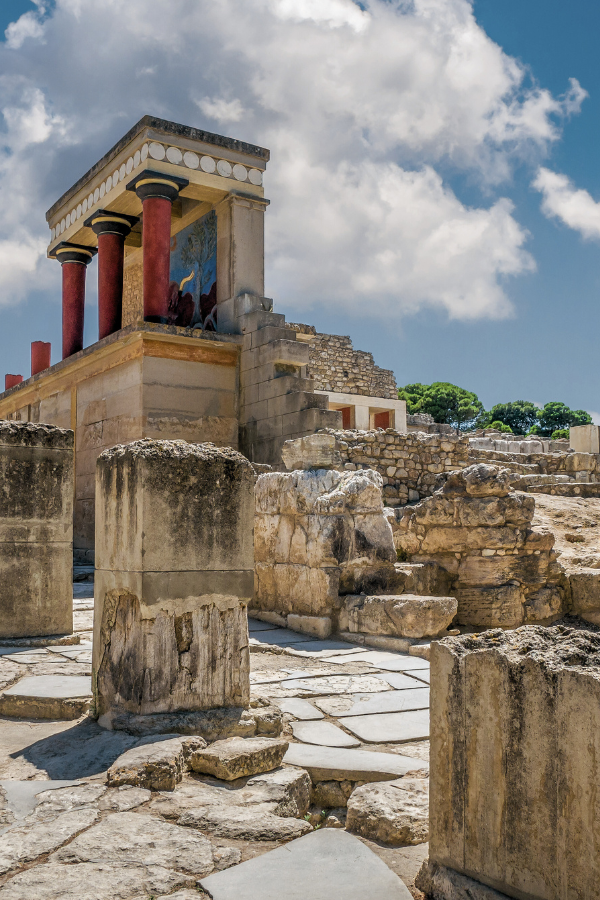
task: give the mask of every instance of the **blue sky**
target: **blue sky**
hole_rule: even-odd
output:
[[[124,4],[122,28],[115,28],[115,5],[107,0],[58,0],[57,7],[11,27],[0,57],[0,97],[5,143],[0,185],[16,212],[0,214],[1,371],[28,374],[30,340],[52,340],[54,362],[60,351],[60,292],[58,266],[42,258],[46,207],[146,111],[269,146],[273,153],[265,184],[272,203],[267,222],[267,291],[288,320],[314,323],[320,331],[350,334],[357,348],[372,351],[378,364],[394,369],[399,384],[449,380],[476,391],[486,406],[514,399],[561,400],[576,408],[599,411],[596,338],[600,318],[600,181],[597,152],[600,125],[600,72],[597,61],[600,6],[590,0],[474,0],[474,23],[466,0],[416,0],[414,17],[397,2],[372,1],[363,13],[346,0],[223,0],[220,14],[209,0],[151,0],[156,22],[144,22],[144,0]],[[7,0],[0,7],[1,30],[35,6],[27,1]],[[85,339],[96,339],[93,269]],[[479,49],[462,66],[461,32]],[[541,169],[547,172],[545,193],[533,187]],[[572,78],[585,90],[564,99]],[[436,76],[429,80],[420,63],[425,54]],[[456,238],[458,253],[448,260],[446,249]],[[406,37],[408,31],[418,50],[413,56]]]

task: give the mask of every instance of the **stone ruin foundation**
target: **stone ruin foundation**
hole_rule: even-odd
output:
[[[457,624],[482,628],[513,628],[525,623],[549,623],[560,615],[564,602],[564,575],[553,551],[554,539],[552,532],[531,526],[535,508],[535,497],[511,491],[509,471],[492,466],[478,464],[450,474],[443,487],[432,496],[401,512],[399,519],[391,519],[395,528],[395,544],[400,553],[412,562],[434,563],[442,567],[451,577],[450,593],[458,599]]]
[[[73,627],[72,598],[72,554],[74,473],[73,468],[73,432],[47,425],[0,421],[0,480],[2,487],[0,494],[0,639],[71,634]]]
[[[236,451],[207,444],[142,440],[103,452],[97,463],[96,502],[97,567],[93,662],[94,713],[106,727],[143,729],[143,718],[154,728],[158,719],[182,731],[181,714],[225,708],[243,708],[249,706],[249,653],[246,607],[253,593],[253,558],[254,474],[251,464]]]
[[[523,900],[597,899],[600,881],[600,810],[596,801],[600,752],[600,635],[558,626],[553,628],[528,626],[507,632],[492,630],[480,635],[444,639],[431,647],[430,859],[424,864],[416,883],[429,899],[440,900],[476,898],[500,900],[506,896]]]

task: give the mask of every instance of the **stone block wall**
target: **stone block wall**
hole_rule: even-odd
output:
[[[525,623],[546,623],[559,616],[564,606],[563,574],[554,551],[554,534],[543,529],[531,527],[535,506],[535,497],[510,491],[510,472],[480,464],[452,474],[436,494],[403,511],[395,535],[395,546],[413,562],[438,564],[452,576],[451,592],[458,600],[457,624],[484,628],[502,627],[513,628]]]
[[[254,575],[253,534],[255,474],[249,461],[233,449],[176,441],[141,440],[104,451],[98,459],[96,485],[96,565],[93,676],[95,712],[105,727],[126,727],[130,716],[148,716],[249,705],[249,660],[246,606],[252,597]]]
[[[552,476],[563,475],[579,482],[590,482],[594,483],[600,481],[600,455],[578,452],[543,452],[527,453],[507,452],[482,448],[470,442],[469,451],[469,459],[473,462],[481,462],[502,465],[520,474],[539,474]]]
[[[416,881],[417,888],[437,900],[454,900],[459,897],[492,897],[483,884],[509,897],[537,900],[596,899],[600,882],[600,807],[597,802],[597,762],[600,757],[600,635],[564,628],[523,627],[511,632],[491,631],[484,634],[445,639],[431,646],[430,854]]]
[[[383,369],[375,365],[372,353],[354,350],[350,337],[345,336],[316,333],[315,329],[307,326],[288,324],[288,328],[302,334],[309,348],[308,376],[314,379],[314,389],[345,394],[354,394],[391,399],[397,399],[397,387],[393,371]]]
[[[259,476],[256,486],[255,549],[256,586],[253,608],[262,612],[273,612],[281,616],[292,614],[329,620],[328,632],[337,627],[342,600],[340,594],[358,593],[365,582],[383,572],[394,572],[393,565],[396,558],[391,527],[384,516],[380,476],[374,471],[352,472],[318,469],[285,473],[269,473]]]
[[[0,421],[0,481],[2,488],[0,495],[0,638],[16,638],[71,633],[73,625],[72,608],[72,559],[74,473],[73,460],[73,432],[47,425]]]
[[[372,431],[327,431],[336,437],[336,448],[340,455],[340,466],[347,470],[374,469],[382,476],[384,501],[387,506],[401,506],[431,495],[437,489],[439,476],[469,465],[469,449],[468,438],[457,434],[447,435],[417,433],[402,434],[392,429]]]

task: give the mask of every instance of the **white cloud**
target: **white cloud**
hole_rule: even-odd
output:
[[[6,78],[0,97],[7,137],[0,166],[0,190],[8,190],[34,242],[48,234],[43,222],[44,209],[145,112],[204,128],[223,128],[232,136],[271,148],[272,154],[265,184],[272,204],[267,214],[267,287],[279,308],[292,301],[297,309],[325,303],[338,310],[381,317],[401,316],[431,305],[456,318],[500,317],[512,314],[504,280],[531,270],[534,262],[524,249],[527,236],[497,185],[510,176],[514,160],[539,161],[560,134],[560,120],[577,110],[585,94],[576,83],[560,98],[527,81],[525,68],[495,45],[476,22],[470,0],[374,0],[362,5],[346,0],[155,0],[149,16],[147,0],[93,0],[59,0],[43,21],[43,42],[24,40],[0,47],[0,68]],[[478,206],[462,203],[444,179],[445,171],[464,171],[487,199]],[[11,210],[0,208],[0,238],[12,239]]]
[[[540,167],[532,186],[543,194],[541,209],[547,217],[557,218],[569,227],[577,231],[586,239],[600,239],[600,203],[596,202],[586,190],[576,188],[567,176],[553,172],[546,168]]]
[[[44,31],[43,25],[37,13],[33,11],[30,11],[21,16],[16,22],[10,23],[5,32],[6,44],[7,48],[14,50],[20,49],[25,41],[29,38],[35,39],[39,39],[43,37]]]

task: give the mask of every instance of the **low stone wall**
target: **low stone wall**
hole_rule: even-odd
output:
[[[396,525],[395,546],[412,562],[439,564],[452,576],[451,592],[458,600],[457,623],[484,628],[497,627],[513,628],[526,622],[545,623],[560,614],[564,605],[564,591],[560,586],[563,574],[553,551],[554,536],[551,532],[531,527],[535,506],[534,497],[510,491],[510,472],[480,464],[452,474],[436,494],[404,510]]]
[[[479,635],[448,638],[431,646],[430,854],[415,883],[429,897],[444,900],[493,896],[482,884],[515,898],[550,900],[597,897],[600,880],[600,807],[596,801],[600,747],[600,635],[567,629],[526,627],[510,632],[494,631]]]
[[[396,558],[391,527],[384,515],[380,476],[374,471],[352,472],[318,469],[285,473],[272,472],[259,476],[255,490],[256,512],[254,529],[256,586],[252,609],[282,616],[294,615],[314,618],[315,633],[326,634],[337,628],[342,594],[359,593],[369,581],[394,571],[393,565]]]
[[[49,425],[0,421],[0,481],[2,488],[0,498],[0,638],[16,638],[71,633],[73,625],[72,604],[72,552],[74,475],[73,454],[73,432]]]
[[[470,462],[482,462],[501,465],[521,474],[527,474],[537,472],[544,475],[566,475],[578,481],[586,481],[593,482],[600,481],[600,455],[575,452],[545,453],[507,453],[494,450],[479,449],[470,442],[469,453]]]
[[[326,430],[336,438],[336,449],[339,453],[339,465],[346,470],[375,469],[382,477],[384,501],[387,506],[401,506],[431,495],[438,486],[439,476],[470,465],[468,437],[454,434],[447,435],[416,433],[402,434],[392,429],[372,431],[342,431]]]

